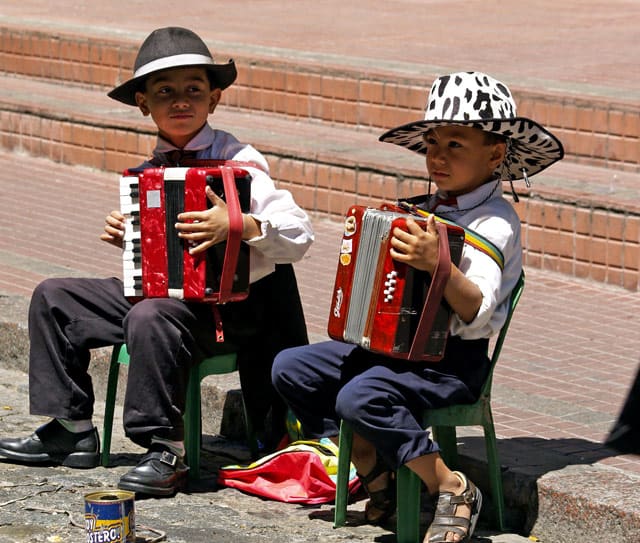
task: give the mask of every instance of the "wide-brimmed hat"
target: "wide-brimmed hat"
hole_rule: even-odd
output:
[[[109,97],[129,105],[136,106],[135,93],[140,90],[145,78],[157,71],[173,68],[192,66],[200,66],[206,69],[211,75],[216,87],[222,89],[226,88],[234,82],[237,76],[236,66],[231,58],[226,64],[215,64],[212,56],[206,45],[198,35],[188,29],[177,27],[168,27],[155,30],[142,43],[135,61],[133,77],[108,93]]]
[[[538,173],[563,157],[564,151],[562,144],[555,136],[538,123],[530,119],[517,116],[515,103],[507,86],[488,75],[478,72],[459,72],[437,78],[430,89],[424,120],[414,122],[391,129],[380,136],[379,140],[402,146],[419,153],[425,154],[427,149],[422,135],[429,130],[441,126],[460,125],[473,127],[507,137],[507,150],[504,162],[496,171],[496,175],[509,180],[521,179]]]

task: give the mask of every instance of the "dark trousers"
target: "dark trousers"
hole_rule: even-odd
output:
[[[271,371],[275,356],[284,349],[308,344],[308,334],[293,265],[276,265],[276,271],[251,286],[249,300],[235,304],[229,304],[221,309],[225,326],[231,342],[237,345],[239,374],[246,409],[254,430],[264,444],[265,451],[273,450],[286,433],[286,404],[271,384]]]
[[[347,421],[357,433],[372,443],[381,456],[391,467],[396,468],[412,459],[439,450],[420,423],[422,410],[460,403],[471,403],[476,400],[489,370],[487,352],[488,340],[464,341],[452,336],[448,343],[445,359],[439,363],[429,364],[390,359],[341,342],[331,341],[285,350],[277,356],[273,366],[272,377],[275,388],[281,394],[301,423],[306,438],[338,436],[340,419]]]
[[[44,280],[33,292],[29,311],[30,357],[30,407],[33,414],[76,420],[89,418],[93,415],[94,393],[89,373],[90,349],[126,342],[130,355],[127,389],[124,404],[124,425],[127,436],[140,445],[148,447],[152,435],[174,440],[183,440],[183,420],[188,369],[204,357],[227,350],[238,349],[242,380],[252,394],[259,390],[258,398],[246,398],[254,416],[260,406],[262,418],[273,405],[276,395],[270,385],[270,370],[276,348],[307,343],[306,329],[292,266],[283,264],[272,274],[252,285],[247,301],[228,304],[221,308],[226,340],[224,344],[217,343],[211,305],[186,303],[172,299],[146,299],[131,305],[124,296],[120,279],[91,279],[73,278]],[[282,283],[284,304],[289,303],[290,318],[278,329],[273,322],[259,319]],[[259,352],[258,344],[268,340],[269,348]],[[254,426],[260,427],[262,420],[254,420]],[[283,407],[282,400],[274,402]]]

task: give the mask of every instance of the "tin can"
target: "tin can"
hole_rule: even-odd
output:
[[[134,492],[106,489],[85,494],[85,521],[87,537],[87,543],[135,543],[136,539],[135,530]]]

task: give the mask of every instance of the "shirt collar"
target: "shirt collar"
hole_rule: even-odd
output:
[[[502,188],[502,181],[498,179],[483,184],[470,192],[457,196],[457,206],[449,209],[444,206],[437,210],[436,214],[441,213],[443,209],[446,209],[446,218],[453,218],[461,215],[492,197],[501,197],[503,193]],[[429,200],[429,209],[432,209],[435,204],[437,197],[446,197],[446,193],[437,191]]]
[[[490,196],[493,191],[495,196],[502,196],[502,184],[501,180],[495,180],[484,184],[469,193],[463,194],[457,197],[459,211],[460,210],[468,209],[477,205]]]
[[[183,150],[190,151],[199,151],[208,147],[210,147],[215,136],[214,130],[212,128],[208,123],[205,123],[201,130],[186,144]],[[160,136],[157,136],[156,146],[153,152],[154,157],[162,158],[165,154],[178,149],[177,147]]]

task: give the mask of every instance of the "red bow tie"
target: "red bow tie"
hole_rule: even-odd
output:
[[[442,197],[438,195],[435,202],[433,209],[435,211],[438,207],[442,206],[453,207],[457,207],[457,198],[454,196],[446,197]]]

